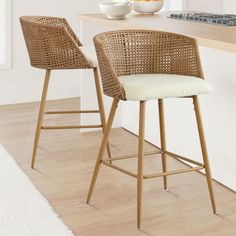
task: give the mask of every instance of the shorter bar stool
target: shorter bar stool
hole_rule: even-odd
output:
[[[31,167],[34,168],[34,167],[41,130],[68,129],[97,128],[101,128],[104,130],[106,125],[106,121],[102,95],[98,72],[97,65],[96,52],[93,53],[91,49],[83,46],[67,22],[66,19],[62,18],[39,16],[21,16],[20,20],[24,36],[30,59],[31,65],[36,68],[45,69],[46,71],[40,106],[34,143]],[[99,110],[88,110],[66,111],[45,111],[45,106],[51,72],[53,70],[63,70],[66,69],[93,69]],[[44,115],[57,114],[77,114],[86,113],[99,113],[100,115],[101,124],[95,125],[83,125],[61,126],[43,126],[43,119]],[[108,156],[111,157],[109,144],[107,144],[107,148]]]
[[[143,30],[124,30],[120,31],[106,32],[95,36],[94,41],[100,69],[104,93],[113,98],[113,102],[105,131],[99,151],[87,199],[88,204],[91,198],[99,171],[102,164],[134,177],[137,179],[137,227],[141,228],[141,216],[142,202],[143,180],[158,177],[163,177],[164,183],[164,188],[167,189],[167,176],[204,169],[213,210],[216,214],[216,209],[212,185],[211,174],[199,105],[198,99],[198,95],[210,93],[213,89],[204,79],[196,40],[189,37],[172,33]],[[167,98],[189,98],[193,99],[203,159],[203,164],[168,151],[166,145],[166,141],[164,115],[164,104],[163,100]],[[113,157],[109,159],[104,158],[104,153],[108,140],[116,110],[120,100],[126,101],[127,100],[138,101],[140,105],[139,116],[139,130],[138,153],[137,173],[133,173],[113,164],[117,160],[125,159],[130,157]],[[161,146],[161,151],[163,171],[164,172],[150,175],[145,174],[143,166],[144,158],[145,105],[147,101],[153,99],[158,99]],[[197,166],[174,171],[168,171],[166,159],[168,155],[188,162]]]

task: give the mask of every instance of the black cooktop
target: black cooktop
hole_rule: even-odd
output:
[[[201,23],[205,23],[218,25],[229,26],[236,26],[236,15],[230,14],[219,14],[203,13],[199,13],[190,12],[186,13],[174,13],[170,14],[169,18],[181,20],[197,22]]]

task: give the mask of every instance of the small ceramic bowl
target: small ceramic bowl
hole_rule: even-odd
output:
[[[133,10],[140,13],[147,14],[152,14],[156,12],[160,11],[164,4],[164,0],[154,0],[156,1],[152,0],[154,1],[133,1]]]
[[[107,17],[109,19],[122,19],[128,14],[132,11],[132,7],[130,3],[130,5],[117,5],[117,3],[109,2],[111,3],[101,3],[100,2],[99,7],[102,13],[104,13]]]

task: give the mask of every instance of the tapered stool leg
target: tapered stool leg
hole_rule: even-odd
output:
[[[162,164],[163,172],[167,172],[167,168],[166,153],[166,140],[165,127],[164,110],[164,104],[163,99],[159,99],[158,101],[159,115],[160,134],[161,145],[162,155]],[[164,185],[164,189],[167,190],[167,176],[163,176]]]
[[[144,150],[144,143],[145,123],[145,101],[141,101],[140,103],[139,120],[139,134],[138,153],[138,165],[137,184],[137,226],[139,230],[141,227],[141,220],[142,206],[142,202],[143,182],[143,170]]]
[[[96,181],[99,171],[104,154],[105,150],[107,144],[111,129],[114,118],[118,104],[119,100],[115,99],[114,98],[112,105],[108,120],[108,121],[104,134],[101,145],[99,151],[93,174],[90,186],[89,191],[87,198],[87,203],[89,203],[93,192]]]
[[[202,154],[205,168],[205,172],[208,186],[210,197],[214,214],[216,214],[216,206],[215,202],[213,189],[212,184],[212,180],[210,166],[208,158],[208,156],[206,142],[203,127],[201,115],[199,106],[198,97],[194,95],[193,100],[195,111],[198,128],[199,135],[201,146]]]
[[[104,106],[102,94],[101,90],[101,86],[99,80],[98,70],[97,68],[93,68],[94,75],[95,81],[96,90],[98,103],[100,116],[101,123],[102,125],[103,133],[103,135],[106,127],[106,119]],[[107,150],[108,157],[111,158],[111,152],[110,148],[109,141],[108,141],[106,146]]]
[[[49,82],[50,78],[51,70],[46,70],[45,78],[44,83],[41,99],[39,111],[37,124],[35,136],[34,143],[32,158],[31,164],[31,168],[34,168],[35,161],[36,159],[37,149],[38,147],[41,130],[41,128],[43,120],[44,113],[46,100],[48,89]]]

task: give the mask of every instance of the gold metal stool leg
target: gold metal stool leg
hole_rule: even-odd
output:
[[[203,127],[201,115],[199,106],[198,97],[194,95],[193,100],[195,111],[198,128],[199,135],[201,146],[202,154],[205,168],[205,172],[208,186],[210,197],[214,214],[216,214],[216,206],[215,202],[213,189],[212,184],[212,180],[210,166],[208,158],[208,156],[206,142]]]
[[[138,153],[138,165],[137,184],[137,226],[139,230],[141,227],[141,222],[142,206],[142,202],[143,182],[143,170],[144,150],[144,143],[145,123],[145,101],[141,101],[140,103],[139,120],[139,134]]]
[[[106,128],[104,134],[101,145],[99,151],[93,174],[93,175],[90,186],[89,191],[87,198],[87,203],[89,203],[93,192],[96,181],[98,174],[102,161],[107,143],[108,143],[108,139],[110,134],[111,129],[114,118],[118,104],[119,100],[115,99],[114,98],[112,105]]]
[[[99,80],[98,70],[97,68],[93,68],[93,70],[95,81],[96,90],[98,103],[100,116],[101,124],[102,124],[103,134],[104,134],[106,126],[106,119],[104,106],[102,94],[101,90],[101,86]],[[107,153],[109,158],[111,158],[111,152],[109,143],[108,141],[106,146],[107,148]]]
[[[51,70],[46,70],[45,78],[44,83],[41,99],[39,111],[37,125],[35,136],[33,151],[31,164],[31,168],[34,168],[35,161],[36,159],[37,149],[38,147],[41,130],[41,128],[43,120],[44,113],[46,100],[48,89],[49,82],[50,78]]]
[[[164,104],[163,99],[158,99],[159,116],[160,134],[161,145],[162,155],[162,166],[164,174],[166,171],[167,173],[167,169],[166,152],[166,142],[165,125],[164,108]],[[167,175],[163,176],[164,185],[164,189],[167,190]]]

